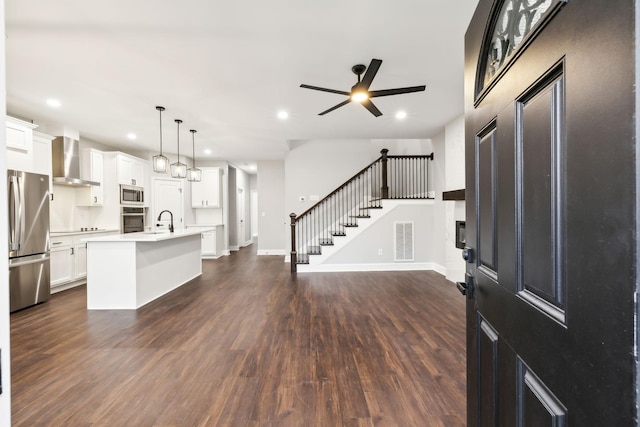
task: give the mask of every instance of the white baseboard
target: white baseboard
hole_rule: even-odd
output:
[[[257,250],[257,255],[261,256],[262,255],[270,255],[285,256],[287,255],[287,251],[283,249],[264,249],[260,250]]]
[[[237,246],[229,246],[229,250],[232,251],[239,251],[239,246],[235,245]]]
[[[249,240],[245,241],[242,245],[241,243],[241,247],[246,247],[254,243],[253,242],[252,240]]]
[[[381,263],[377,264],[323,264],[319,265],[301,264],[297,266],[297,273],[316,272],[347,272],[370,271],[419,271],[432,270],[442,274],[440,271],[443,267],[433,263]]]
[[[69,289],[86,284],[86,279],[80,279],[82,280],[72,282],[57,286],[51,287],[50,292],[52,294],[60,292]]]
[[[433,263],[433,270],[440,274],[446,277],[447,271],[446,267],[436,263]]]

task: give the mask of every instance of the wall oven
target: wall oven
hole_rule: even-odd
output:
[[[128,233],[141,232],[145,230],[146,212],[146,208],[140,207],[132,207],[123,206],[121,209],[121,233],[124,234]]]
[[[120,185],[120,205],[144,205],[144,191],[143,187],[140,187],[128,185]]]

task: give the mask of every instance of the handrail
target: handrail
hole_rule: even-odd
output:
[[[377,159],[365,167],[344,183],[318,202],[308,209],[301,214],[296,217],[301,218],[307,214],[319,205],[324,202],[349,184],[356,179],[368,169],[382,159],[382,156]]]

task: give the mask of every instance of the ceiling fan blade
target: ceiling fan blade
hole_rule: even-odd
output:
[[[330,108],[318,114],[320,115],[324,115],[330,112],[347,104],[351,102],[351,100],[350,98],[345,101]]]
[[[369,98],[377,97],[395,95],[414,92],[424,91],[426,87],[425,85],[420,85],[422,86],[417,86],[401,88],[383,90],[369,91]]]
[[[372,82],[381,65],[382,60],[376,59],[372,59],[371,62],[367,68],[363,77],[359,85],[359,86],[365,90],[369,90],[368,89]]]
[[[378,117],[382,115],[382,112],[368,99],[361,102],[361,104],[375,116]]]
[[[301,84],[300,87],[303,88],[327,92],[339,94],[349,96],[350,92],[336,90],[325,88],[303,84]]]

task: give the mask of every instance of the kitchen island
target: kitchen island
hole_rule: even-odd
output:
[[[87,243],[87,309],[136,309],[190,281],[202,274],[201,247],[201,233],[211,230],[206,228],[199,228],[174,231],[132,233],[84,239]]]

